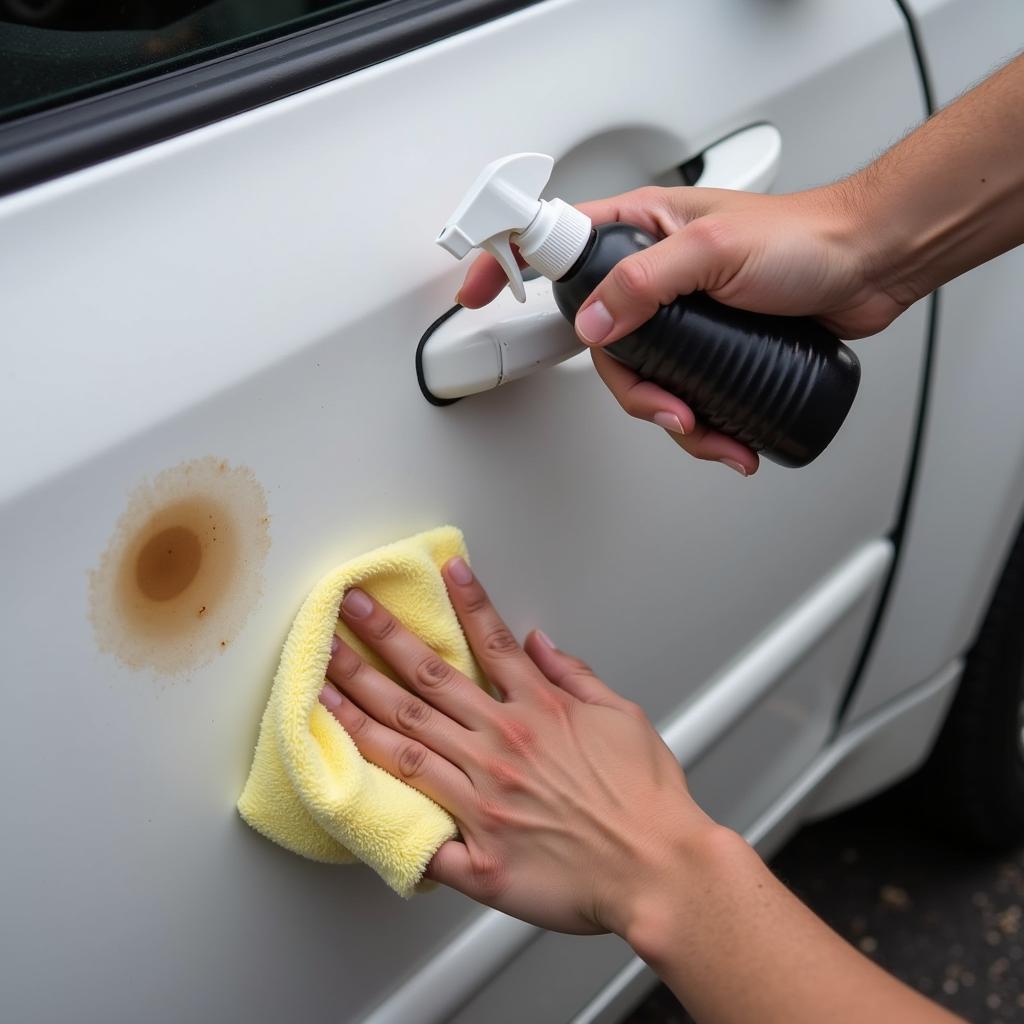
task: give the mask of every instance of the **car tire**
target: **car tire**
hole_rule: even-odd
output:
[[[1024,600],[1024,528],[1017,537],[976,640],[968,656],[963,676],[932,753],[921,770],[908,783],[906,792],[934,825],[960,845],[992,850],[1012,848],[1024,841]]]

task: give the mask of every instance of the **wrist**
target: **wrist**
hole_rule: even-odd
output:
[[[887,206],[887,197],[874,179],[869,168],[815,191],[822,194],[827,213],[828,241],[832,248],[842,253],[855,270],[856,277],[868,291],[889,295],[897,270],[906,263],[906,254],[911,244],[909,225]]]
[[[706,819],[698,825],[689,824],[676,830],[660,849],[656,860],[636,874],[632,890],[623,901],[621,918],[613,930],[628,943],[635,952],[657,972],[671,959],[679,957],[680,929],[692,935],[693,922],[705,913],[713,912],[721,890],[733,872],[744,869],[750,858],[760,864],[760,860],[744,839],[732,830]]]
[[[908,170],[903,177],[897,177],[886,156],[832,187],[850,211],[846,230],[849,245],[858,252],[865,281],[905,309],[964,270],[959,253],[970,248],[972,235],[992,230],[989,220],[999,216],[998,205],[993,209],[966,188],[938,187],[925,180],[916,181]]]
[[[854,175],[819,190],[825,194],[831,211],[827,230],[829,245],[853,271],[853,279],[859,283],[858,300],[864,316],[853,337],[874,333],[886,326],[898,315],[943,283],[935,275],[936,234],[946,227],[911,194],[894,186],[874,163]]]

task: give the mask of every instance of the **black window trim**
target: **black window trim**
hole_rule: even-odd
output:
[[[175,136],[378,63],[534,4],[538,0],[385,0],[380,4],[234,53],[0,125],[0,196],[17,191]]]

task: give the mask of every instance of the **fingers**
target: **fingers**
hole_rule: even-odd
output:
[[[718,462],[745,478],[753,475],[759,469],[759,457],[755,452],[731,438],[698,423],[693,432],[685,437],[669,432],[669,437],[681,448],[689,454],[701,460]]]
[[[734,440],[697,422],[693,412],[684,402],[652,383],[641,379],[635,372],[599,349],[592,349],[592,356],[597,372],[623,410],[633,417],[653,423],[663,428],[678,445],[694,457],[704,460],[720,462],[745,477],[757,472],[759,457],[750,449]]]
[[[628,703],[594,674],[590,667],[581,660],[558,650],[548,636],[540,630],[534,630],[528,636],[525,645],[526,652],[549,681],[579,700],[588,703],[622,708]]]
[[[708,218],[697,220],[652,246],[625,258],[615,265],[580,308],[575,323],[577,334],[588,345],[606,345],[626,335],[650,318],[660,307],[697,290],[711,291],[722,288],[736,273],[742,260],[734,246],[729,245],[721,229],[715,227]]]
[[[354,650],[338,638],[325,673],[329,681],[375,721],[404,736],[416,740],[460,767],[465,759],[466,744],[472,735],[468,730],[414,694],[410,693],[365,662]]]
[[[425,877],[454,889],[470,898],[491,906],[498,900],[505,886],[505,873],[498,858],[478,850],[474,852],[463,841],[449,840],[439,848],[425,870]]]
[[[623,222],[639,227],[657,236],[666,236],[677,230],[687,220],[675,199],[675,194],[684,190],[649,186],[606,198],[577,204],[579,210],[588,216],[594,224],[613,222]]]
[[[713,207],[719,190],[695,188],[663,188],[650,186],[603,199],[577,204],[578,208],[596,224],[618,221],[635,225],[657,236],[668,236],[692,220],[701,216]],[[480,308],[494,299],[508,282],[497,261],[490,254],[482,253],[470,266],[455,301],[468,308]],[[521,268],[526,265],[513,244],[513,251]]]
[[[633,417],[651,422],[681,436],[692,433],[696,425],[694,413],[685,403],[653,383],[643,380],[632,370],[608,354],[598,349],[593,349],[591,354],[597,372],[623,410]]]
[[[539,687],[546,685],[532,662],[525,654],[491,603],[486,593],[463,558],[453,558],[444,566],[443,573],[450,598],[475,656],[488,677],[507,699],[513,700],[536,692]]]
[[[469,729],[479,728],[493,718],[494,700],[472,682],[437,655],[423,640],[406,629],[391,613],[362,590],[352,589],[347,592],[341,606],[341,616],[353,633],[392,667],[413,693],[423,698],[424,706],[435,708],[449,718]],[[402,689],[388,679],[391,694],[403,694]],[[345,644],[331,660],[331,666],[342,657]],[[358,703],[372,713],[373,709],[365,704],[360,696],[353,694]],[[352,677],[364,680],[369,678],[365,672]]]
[[[455,301],[468,308],[480,308],[494,299],[508,283],[505,273],[495,259],[488,253],[481,253],[470,266]],[[513,245],[512,250],[520,267],[526,267],[525,262],[519,254],[517,247]]]
[[[438,849],[425,869],[424,877],[464,893],[466,881],[471,874],[470,854],[465,844],[457,840],[448,840]]]
[[[423,744],[384,726],[343,695],[328,682],[321,692],[320,701],[348,733],[365,759],[419,790],[456,816],[468,810],[474,798],[473,788],[468,778],[460,769]]]

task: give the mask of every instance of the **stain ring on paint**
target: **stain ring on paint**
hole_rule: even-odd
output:
[[[166,469],[134,490],[90,581],[90,613],[99,646],[130,667],[172,674],[196,668],[225,650],[238,633],[262,594],[262,568],[270,543],[265,493],[250,471],[209,456]]]

